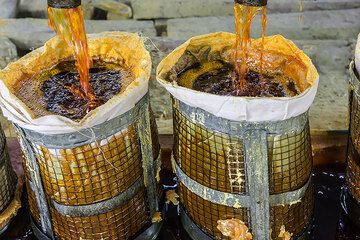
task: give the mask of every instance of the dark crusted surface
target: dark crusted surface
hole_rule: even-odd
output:
[[[50,79],[44,82],[42,89],[44,93],[44,98],[47,105],[47,110],[72,119],[81,119],[87,114],[88,108],[88,101],[81,92],[79,77],[79,73],[68,72],[64,72],[55,75]],[[94,94],[96,98],[96,104],[99,106],[105,103],[115,95],[121,91],[121,75],[120,71],[100,69],[96,68],[97,69],[91,69],[90,74],[90,83],[94,91]]]
[[[197,77],[193,84],[193,89],[195,90],[213,94],[222,95],[244,96],[251,97],[286,97],[296,95],[298,94],[295,84],[291,81],[287,82],[285,88],[281,83],[276,81],[275,77],[263,74],[263,84],[260,83],[260,74],[257,72],[251,70],[246,74],[245,79],[246,83],[244,88],[242,91],[234,90],[233,84],[233,80],[235,77],[234,70],[231,65],[227,64],[222,68],[217,68],[212,70]]]

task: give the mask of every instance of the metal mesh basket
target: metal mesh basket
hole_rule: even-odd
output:
[[[252,231],[256,239],[269,239],[270,233],[274,239],[279,235],[281,226],[297,237],[302,237],[311,224],[313,211],[313,190],[311,186],[312,156],[310,134],[307,113],[285,121],[261,123],[236,122],[217,117],[201,109],[192,107],[176,99],[173,99],[174,121],[174,135],[175,139],[173,164],[180,183],[180,198],[183,208],[182,217],[185,227],[194,239],[219,239],[223,237],[217,229],[217,221],[235,218],[242,220]]]
[[[357,76],[356,77],[354,62],[350,66],[350,73],[351,77],[350,86],[350,134],[348,147],[347,168],[347,184],[350,192],[353,198],[360,204],[360,159],[359,155],[360,151],[360,82]]]
[[[17,186],[17,177],[11,165],[9,155],[6,146],[6,137],[0,125],[0,184],[1,182],[0,191],[0,216],[7,208],[13,199],[14,197]],[[0,226],[3,226],[3,223],[0,222]],[[0,229],[0,233],[2,231],[1,227]]]
[[[140,239],[153,239],[157,234],[161,224],[151,224],[151,218],[154,213],[159,210],[158,202],[159,196],[158,186],[155,180],[155,173],[160,166],[160,149],[157,137],[155,122],[152,118],[147,95],[130,111],[121,116],[95,127],[70,134],[56,135],[44,135],[17,127],[21,137],[21,143],[25,156],[25,168],[30,209],[34,223],[35,233],[39,238],[52,239],[130,239],[136,237]]]

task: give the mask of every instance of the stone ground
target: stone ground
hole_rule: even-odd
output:
[[[310,112],[312,130],[317,132],[340,131],[347,129],[348,101],[348,66],[354,55],[354,51],[357,35],[360,31],[360,0],[303,0],[303,12],[299,12],[300,7],[298,1],[284,0],[269,0],[268,35],[281,34],[294,41],[312,58],[320,73],[320,86],[316,100]],[[146,44],[152,55],[155,68],[161,59],[189,37],[216,31],[226,31],[233,32],[234,26],[232,13],[233,0],[93,0],[83,0],[87,21],[87,32],[92,33],[104,31],[122,31],[139,32],[146,39]],[[39,47],[55,34],[47,26],[45,0],[0,0],[0,6],[8,6],[9,11],[0,11],[0,68],[33,49]],[[154,73],[150,82],[152,105],[158,121],[160,133],[172,133],[172,116],[169,94],[156,83]],[[259,36],[260,32],[259,21],[256,20],[253,30],[254,36]]]

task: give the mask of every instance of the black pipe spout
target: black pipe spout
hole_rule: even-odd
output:
[[[260,7],[268,5],[267,4],[267,0],[235,0],[235,4],[236,3],[248,6]]]
[[[67,9],[71,8],[75,8],[81,5],[81,0],[48,0],[47,2],[49,7],[56,8],[63,8]]]

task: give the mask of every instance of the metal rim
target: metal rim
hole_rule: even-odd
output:
[[[245,138],[247,129],[254,129],[265,130],[269,134],[285,134],[302,130],[308,123],[308,111],[298,116],[285,120],[270,122],[272,121],[262,122],[234,121],[219,117],[216,116],[200,108],[190,106],[183,102],[177,99],[173,98],[174,104],[174,108],[178,109],[181,113],[185,115],[187,119],[193,123],[198,124],[204,126],[208,129],[225,134],[234,135],[238,136],[240,138]]]

